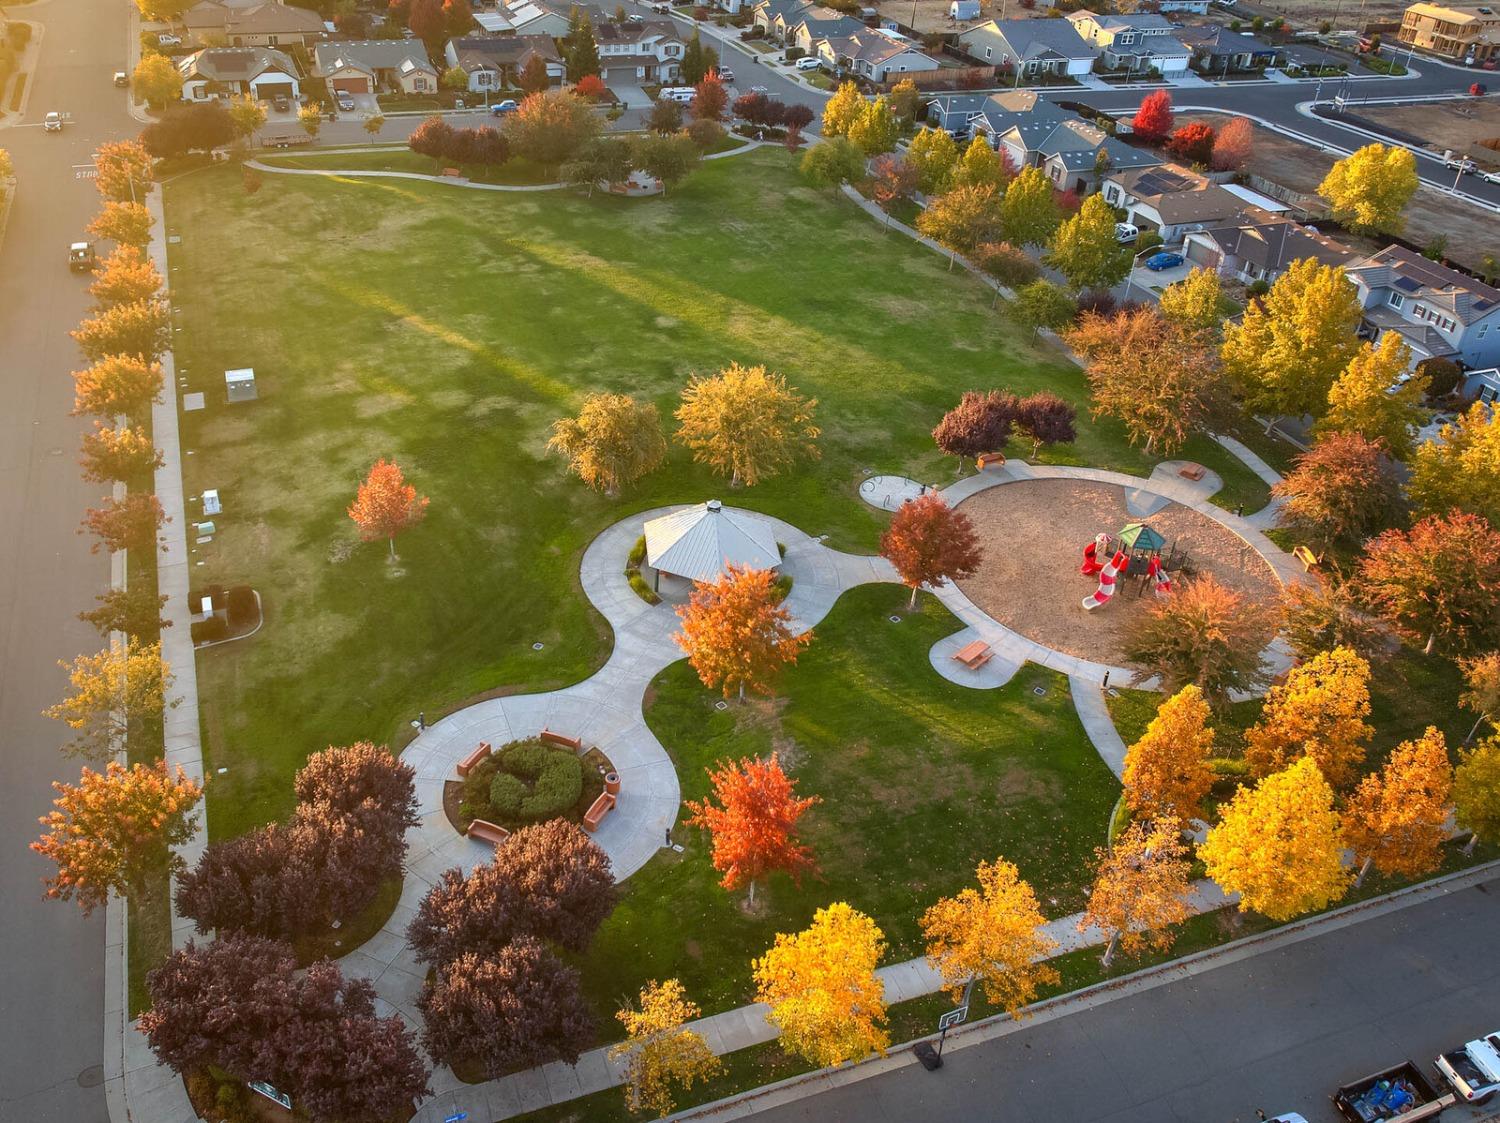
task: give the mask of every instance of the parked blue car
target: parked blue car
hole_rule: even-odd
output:
[[[497,117],[503,116],[517,111],[519,107],[516,101],[512,99],[507,99],[493,105],[490,110],[491,115]]]
[[[1155,271],[1161,271],[1183,265],[1184,259],[1182,255],[1172,252],[1160,252],[1147,259],[1145,263],[1146,268]]]

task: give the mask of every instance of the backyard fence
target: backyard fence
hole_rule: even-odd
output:
[[[905,72],[892,75],[883,84],[884,89],[889,90],[901,81],[910,80],[920,89],[949,86],[958,87],[971,86],[978,88],[993,84],[997,68],[992,66],[979,66],[946,68],[930,71]]]

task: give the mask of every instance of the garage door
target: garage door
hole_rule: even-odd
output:
[[[1186,256],[1188,260],[1196,264],[1212,268],[1217,268],[1221,262],[1222,256],[1218,251],[1211,247],[1196,241],[1188,241],[1186,248]]]
[[[290,98],[294,96],[293,86],[289,83],[263,83],[254,87],[257,97],[262,100],[269,100],[282,96]]]
[[[368,77],[359,76],[359,77],[332,79],[331,86],[334,91],[355,94],[366,94],[371,92]]]
[[[636,65],[627,66],[607,67],[605,71],[605,82],[634,83],[642,80],[638,77]]]

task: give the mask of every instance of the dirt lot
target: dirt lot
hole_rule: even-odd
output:
[[[973,520],[986,553],[978,575],[959,584],[967,596],[999,622],[1040,643],[1072,655],[1118,665],[1124,663],[1123,648],[1134,622],[1145,614],[1154,599],[1135,575],[1124,578],[1113,600],[1091,612],[1081,608],[1082,599],[1097,589],[1097,578],[1086,578],[1079,573],[1083,547],[1100,531],[1116,534],[1126,523],[1143,520],[1166,538],[1168,555],[1175,544],[1179,561],[1185,554],[1198,573],[1207,573],[1259,603],[1272,603],[1279,597],[1279,584],[1265,561],[1239,538],[1209,518],[1174,503],[1149,518],[1138,520],[1128,513],[1123,488],[1064,480],[1037,480],[990,488],[961,503],[961,509]]]
[[[1015,0],[981,0],[981,10],[978,19],[970,21],[952,21],[949,17],[950,0],[900,0],[884,0],[875,5],[883,18],[893,19],[922,33],[956,33],[993,19],[1016,19],[1045,17],[1048,10],[1039,4],[1031,10],[1024,8]]]
[[[1479,268],[1486,253],[1500,257],[1500,217],[1423,185],[1407,208],[1406,238],[1423,246],[1439,235],[1447,234],[1447,258],[1470,268]],[[1333,163],[1335,158],[1282,135],[1257,127],[1250,166],[1255,173],[1296,191],[1313,194]],[[1374,252],[1387,244],[1381,239],[1347,236],[1340,239],[1361,252]],[[1229,118],[1219,114],[1178,114],[1178,124],[1198,119],[1219,127]],[[1432,106],[1415,107],[1414,112],[1432,111]]]
[[[1482,168],[1500,168],[1500,152],[1481,143],[1486,140],[1500,145],[1500,103],[1486,99],[1466,99],[1461,101],[1432,103],[1407,106],[1372,106],[1358,108],[1359,117],[1421,139],[1429,150],[1440,153],[1446,150],[1468,153]]]

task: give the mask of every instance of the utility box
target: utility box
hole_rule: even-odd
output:
[[[240,368],[225,371],[227,402],[231,404],[256,400],[258,396],[253,368]]]
[[[220,514],[222,510],[219,495],[217,489],[205,489],[202,494],[203,514],[207,516]]]

